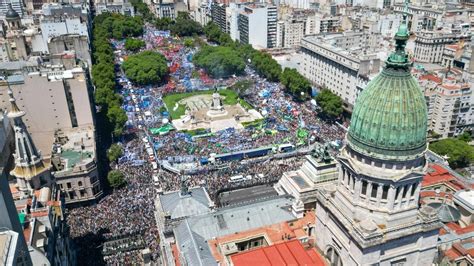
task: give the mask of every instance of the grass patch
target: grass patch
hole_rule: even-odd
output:
[[[164,102],[169,113],[172,119],[179,119],[183,115],[184,115],[186,110],[186,106],[182,104],[178,104],[178,109],[174,110],[176,103],[183,99],[193,96],[198,95],[212,94],[214,90],[209,90],[205,91],[197,91],[186,93],[173,94],[169,94],[162,98]],[[241,106],[245,108],[252,109],[252,106],[243,99],[239,99],[238,95],[235,91],[227,89],[222,89],[224,90],[219,90],[219,94],[224,97],[223,104],[228,105],[234,105],[240,102]]]

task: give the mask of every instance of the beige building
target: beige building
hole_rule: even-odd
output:
[[[304,37],[301,42],[301,50],[303,55],[303,59],[299,71],[308,79],[319,86],[330,89],[334,93],[341,97],[348,109],[353,106],[358,95],[368,82],[369,76],[378,73],[380,68],[380,61],[373,49],[378,42],[380,35],[355,32],[346,32],[346,33],[310,36]]]
[[[424,89],[428,108],[428,130],[441,135],[442,138],[453,137],[457,136],[466,130],[472,129],[474,124],[474,111],[472,107],[474,105],[471,87],[469,83],[461,79],[461,72],[456,69],[452,69],[450,75],[443,73],[439,73],[438,76],[434,74],[426,74],[419,77],[421,87]]]
[[[54,132],[58,129],[70,129],[74,127],[93,126],[94,122],[92,113],[91,98],[90,92],[84,71],[80,68],[76,68],[71,70],[54,70],[48,69],[41,69],[37,72],[33,72],[25,71],[15,75],[11,75],[7,78],[20,109],[25,110],[26,114],[23,120],[37,147],[42,151],[44,156],[50,155],[52,145],[54,142]],[[0,109],[6,110],[9,105],[9,101],[7,91],[7,87],[4,85],[0,87]],[[0,64],[0,70],[5,70],[9,63]],[[11,74],[11,69],[7,69]]]
[[[66,204],[75,204],[95,201],[101,197],[103,193],[100,184],[96,159],[95,133],[93,125],[65,130],[59,130],[55,132],[55,142],[51,159],[53,166],[53,171],[56,181],[60,188],[65,194]]]

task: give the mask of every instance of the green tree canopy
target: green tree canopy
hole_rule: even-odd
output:
[[[460,136],[459,134],[458,139],[466,142],[470,142],[472,139],[472,137],[471,132],[467,131],[463,132]]]
[[[115,189],[126,184],[125,178],[123,173],[117,170],[113,170],[108,173],[107,178],[108,182],[110,186],[111,187]]]
[[[307,97],[311,89],[311,85],[308,80],[299,73],[296,69],[292,68],[285,68],[280,77],[280,82],[284,85],[287,92],[291,94],[298,99],[302,99],[303,97]]]
[[[153,23],[155,18],[154,14],[151,12],[150,11],[148,6],[141,0],[131,0],[130,2],[138,13],[142,16],[144,20],[148,22]]]
[[[93,54],[94,64],[91,70],[93,82],[96,88],[94,93],[95,99],[95,103],[99,105],[107,118],[106,122],[107,126],[116,136],[121,134],[123,129],[124,124],[127,120],[125,112],[120,106],[121,102],[121,96],[115,92],[115,81],[114,54],[109,39],[113,37],[112,29],[116,23],[126,25],[120,28],[123,32],[116,31],[115,34],[122,36],[131,35],[137,35],[141,34],[142,28],[142,21],[138,18],[131,18],[118,14],[105,13],[95,17],[94,22],[94,40],[92,41],[93,47]],[[135,29],[130,29],[130,27],[135,27]]]
[[[177,35],[180,36],[191,36],[197,34],[201,34],[202,32],[202,27],[199,23],[195,21],[190,18],[189,13],[185,12],[178,12],[178,16],[174,22],[169,26],[172,33]]]
[[[457,168],[461,168],[469,166],[474,160],[474,148],[465,141],[453,138],[449,138],[434,142],[429,145],[429,149],[436,153],[440,155],[445,155],[449,156],[448,161],[451,167],[455,169]]]
[[[117,161],[123,154],[123,150],[122,146],[116,143],[113,143],[107,151],[107,157],[110,162],[117,162]]]
[[[203,46],[199,52],[197,52],[193,58],[193,62],[199,67],[205,69],[212,77],[216,78],[227,77],[231,75],[240,75],[244,73],[245,63],[242,58],[237,55],[231,48],[222,46]]]
[[[122,39],[128,37],[135,37],[139,36],[143,34],[143,22],[142,17],[138,16],[130,17],[132,16],[127,16],[116,13],[105,13],[100,15],[95,18],[94,22],[100,21],[94,30],[94,36],[97,36],[97,32],[98,33],[102,34],[98,36],[108,39],[109,38]]]
[[[167,17],[163,17],[165,18],[160,18],[156,19],[155,24],[156,28],[159,30],[170,30],[172,25],[174,24],[174,22],[171,18]]]
[[[145,42],[142,40],[134,38],[127,38],[125,42],[125,49],[132,51],[137,51],[144,47],[145,47]]]
[[[342,103],[343,105],[343,103],[341,98],[334,94],[328,89],[324,89],[317,95],[316,100],[319,106],[321,107],[323,114],[332,119],[337,117],[341,115],[343,111]]]
[[[185,38],[184,42],[184,46],[189,47],[194,47],[194,39],[190,37],[186,37],[188,38]]]
[[[145,51],[138,54],[130,56],[122,65],[123,68],[128,78],[135,83],[143,85],[154,84],[162,82],[164,78],[168,73],[168,69],[166,60],[164,56],[159,53],[151,51]]]

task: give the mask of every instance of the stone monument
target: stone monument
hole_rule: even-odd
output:
[[[207,114],[210,117],[222,116],[227,115],[227,112],[222,104],[222,98],[219,93],[217,89],[217,87],[215,87],[212,96],[212,101],[211,106]]]

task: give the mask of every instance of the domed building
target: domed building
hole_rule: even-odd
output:
[[[395,50],[388,58],[382,72],[367,85],[358,98],[354,107],[351,123],[347,136],[347,144],[342,150],[338,158],[339,166],[339,177],[335,188],[318,191],[316,213],[316,242],[332,265],[432,265],[437,251],[437,240],[440,224],[435,212],[419,209],[418,202],[422,179],[426,170],[425,152],[427,148],[426,140],[427,124],[427,107],[422,91],[410,72],[412,66],[405,48],[409,35],[406,22],[406,14],[404,20],[395,36]]]

